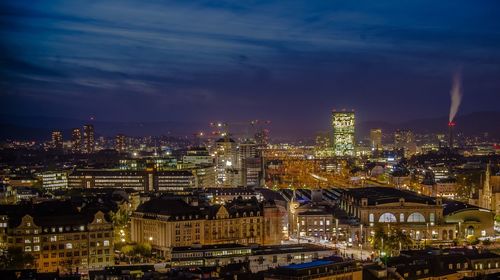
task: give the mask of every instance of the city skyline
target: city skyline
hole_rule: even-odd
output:
[[[62,117],[84,120],[140,122],[146,121],[199,122],[218,120],[237,121],[255,119],[272,119],[275,125],[290,128],[291,123],[301,125],[322,122],[328,129],[328,117],[332,109],[355,109],[361,120],[402,121],[448,115],[453,75],[461,71],[464,96],[458,115],[466,115],[475,111],[496,111],[500,84],[495,80],[500,71],[497,49],[500,41],[497,31],[500,27],[494,12],[499,6],[493,1],[485,1],[483,5],[461,2],[432,2],[432,9],[423,4],[381,2],[310,4],[298,2],[285,5],[278,2],[262,3],[213,2],[165,3],[137,1],[71,2],[36,3],[7,1],[1,4],[6,28],[2,28],[3,41],[2,102],[9,105],[3,113],[8,121],[11,115]]]

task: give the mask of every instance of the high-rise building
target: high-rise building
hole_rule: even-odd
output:
[[[333,144],[336,157],[337,156],[354,156],[355,138],[355,116],[354,111],[344,111],[340,112],[334,111],[332,113],[333,139]]]
[[[122,153],[126,151],[126,139],[125,135],[121,134],[117,134],[115,138],[115,148],[118,152]]]
[[[382,130],[380,129],[371,129],[370,132],[370,136],[371,146],[373,150],[378,150],[382,148]]]
[[[82,148],[82,139],[81,130],[78,128],[74,128],[72,131],[71,149],[73,153],[80,153]]]
[[[54,149],[61,150],[63,149],[63,141],[62,132],[60,131],[53,131],[51,135],[52,148]]]
[[[413,132],[409,130],[401,130],[399,129],[395,131],[394,136],[394,148],[397,150],[404,150],[405,157],[406,156],[407,156],[415,154],[416,150],[416,145]]]
[[[249,186],[256,187],[260,183],[261,169],[261,159],[259,155],[259,151],[255,142],[251,141],[245,141],[239,145],[239,155],[241,166],[241,181],[243,186]]]
[[[218,186],[231,187],[241,186],[241,181],[239,157],[237,143],[232,139],[226,136],[216,141],[216,178]]]
[[[93,153],[95,150],[94,128],[93,126],[94,125],[88,124],[83,126],[83,136],[84,146],[83,144],[84,152],[87,153]]]

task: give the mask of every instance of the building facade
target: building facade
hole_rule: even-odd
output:
[[[146,202],[135,211],[131,218],[131,236],[133,242],[149,242],[156,251],[162,256],[169,258],[172,247],[190,246],[194,244],[206,245],[229,244],[238,244],[247,245],[252,244],[269,245],[280,244],[282,235],[281,214],[275,205],[268,205],[252,200],[235,201],[225,205],[201,206],[190,204],[178,199],[168,200],[161,198]]]
[[[58,271],[63,274],[99,269],[114,264],[113,237],[113,224],[108,221],[103,213],[99,211],[92,213],[81,213],[64,203],[43,203],[28,209],[22,206],[6,206],[0,209],[0,216],[2,231],[1,244],[4,248],[19,247],[26,253],[33,255],[35,268],[40,272],[54,272]]]
[[[338,112],[334,111],[332,114],[333,140],[334,150],[336,156],[354,156],[355,152],[355,115],[353,111],[347,112],[348,111]]]
[[[88,124],[83,126],[83,152],[88,154],[93,153],[94,153],[95,149],[95,143],[94,126],[90,124]]]

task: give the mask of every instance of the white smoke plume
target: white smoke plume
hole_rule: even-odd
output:
[[[462,72],[458,71],[453,75],[452,87],[450,92],[451,98],[451,103],[449,115],[449,122],[453,121],[458,111],[461,102],[462,96],[462,84],[461,73]]]

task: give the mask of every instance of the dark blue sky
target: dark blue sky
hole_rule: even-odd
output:
[[[270,119],[282,125],[293,124],[299,121],[328,124],[331,108],[355,108],[361,120],[381,120],[392,121],[448,115],[452,73],[462,68],[464,98],[459,113],[498,109],[500,90],[500,1],[352,1],[173,1],[147,0],[49,1],[7,0],[0,3],[1,53],[1,97],[3,114],[61,116],[85,119],[92,115],[101,120],[145,121],[149,120],[192,121]]]

